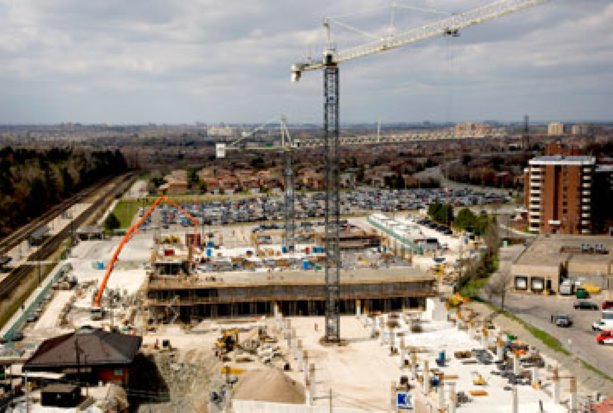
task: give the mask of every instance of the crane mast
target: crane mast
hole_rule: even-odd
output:
[[[280,124],[282,148],[283,148],[285,161],[284,170],[284,181],[285,197],[284,201],[285,223],[285,228],[284,243],[290,253],[295,251],[295,217],[294,194],[293,150],[296,146],[296,142],[291,137],[288,130],[285,116],[282,116]]]
[[[293,150],[299,146],[298,140],[292,138],[289,132],[285,115],[281,115],[280,120],[281,149],[284,155],[284,165],[283,169],[285,194],[284,197],[284,211],[285,225],[284,244],[290,253],[295,251],[295,221],[294,188],[293,155]],[[273,118],[254,129],[248,132],[244,132],[240,138],[232,142],[228,145],[221,143],[216,144],[216,154],[217,158],[224,158],[228,150],[238,147],[238,144],[254,135],[276,119],[277,118]]]
[[[324,80],[324,119],[323,128],[325,144],[325,188],[326,192],[325,229],[325,252],[326,256],[325,271],[326,293],[325,328],[325,341],[332,343],[340,343],[340,282],[341,258],[339,240],[340,212],[339,187],[339,137],[340,133],[339,112],[339,63],[371,55],[405,46],[439,36],[451,35],[457,38],[459,30],[491,20],[543,3],[549,0],[498,0],[480,7],[442,19],[432,23],[397,34],[340,51],[336,50],[333,44],[330,31],[331,18],[323,19],[327,35],[327,45],[321,61],[309,61],[293,64],[290,69],[292,82],[299,81],[303,71],[323,70]]]
[[[324,339],[328,342],[334,343],[340,341],[340,280],[341,260],[339,236],[340,216],[339,185],[339,137],[340,133],[339,114],[339,69],[336,63],[329,61],[324,68],[324,136],[325,158],[325,187],[326,191],[325,206],[325,222],[324,245],[326,259],[325,264],[326,299],[325,316],[325,334]]]

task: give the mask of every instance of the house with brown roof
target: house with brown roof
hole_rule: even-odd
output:
[[[87,326],[73,332],[45,340],[23,366],[23,372],[47,372],[62,373],[70,377],[77,377],[79,381],[114,383],[126,386],[136,356],[142,344],[142,337],[109,332]]]

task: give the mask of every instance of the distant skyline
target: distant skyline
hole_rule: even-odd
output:
[[[283,112],[291,123],[321,123],[322,114],[322,73],[306,72],[299,84],[290,83],[289,66],[309,53],[316,59],[324,45],[323,16],[348,16],[341,21],[367,31],[383,33],[390,16],[383,10],[372,10],[374,6],[389,6],[389,1],[358,0],[310,1],[282,0],[221,2],[210,0],[115,0],[93,1],[71,0],[0,0],[0,124],[55,124],[65,122],[93,124],[261,123]],[[613,3],[609,0],[552,0],[542,5],[467,29],[457,38],[438,38],[341,65],[341,122],[346,123],[445,122],[496,120],[504,122],[521,122],[525,113],[536,121],[613,121],[613,30]],[[484,4],[488,0],[415,0],[396,3],[457,13]],[[395,14],[398,32],[445,16],[401,9]],[[332,30],[339,49],[370,39],[335,25]]]

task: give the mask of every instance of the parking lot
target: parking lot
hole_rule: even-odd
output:
[[[476,192],[466,189],[451,190],[446,192],[442,189],[432,189],[398,190],[356,190],[341,193],[341,215],[363,214],[375,211],[389,212],[424,209],[432,202],[441,202],[450,203],[457,207],[499,204],[511,201],[508,196],[487,192]],[[187,211],[206,225],[222,225],[234,223],[281,220],[285,218],[284,207],[284,197],[278,196],[256,197],[207,202],[183,204]],[[314,192],[305,194],[295,193],[295,215],[297,219],[316,218],[325,216],[325,192]],[[190,227],[190,221],[177,209],[168,205],[162,205],[158,208],[162,214],[161,225],[179,224]]]

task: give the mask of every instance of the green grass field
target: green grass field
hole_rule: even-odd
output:
[[[120,228],[125,229],[129,228],[132,221],[134,217],[143,203],[139,201],[125,200],[120,200],[116,206],[113,212],[120,222]]]

